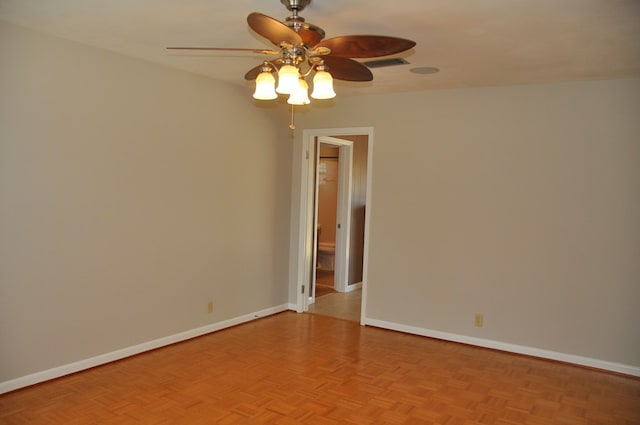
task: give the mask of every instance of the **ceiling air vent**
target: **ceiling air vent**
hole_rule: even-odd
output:
[[[377,68],[393,66],[398,65],[409,64],[409,62],[402,58],[391,58],[387,59],[368,61],[362,63],[369,68]]]

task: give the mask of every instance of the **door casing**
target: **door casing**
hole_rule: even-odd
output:
[[[296,257],[294,275],[297,295],[296,300],[296,312],[303,312],[308,310],[311,283],[315,254],[314,242],[315,220],[314,212],[315,183],[315,168],[313,162],[316,138],[324,136],[335,136],[366,135],[368,140],[366,199],[364,239],[362,291],[361,317],[360,321],[361,325],[365,325],[368,264],[369,248],[370,220],[372,208],[372,156],[374,141],[374,127],[354,127],[352,128],[336,128],[303,130],[301,155],[300,160],[300,202],[298,210],[299,215],[297,244],[299,248]]]

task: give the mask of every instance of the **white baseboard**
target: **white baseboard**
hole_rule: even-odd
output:
[[[251,313],[176,334],[107,353],[72,363],[0,383],[0,394],[32,385],[74,373],[179,342],[288,310],[296,311],[297,305],[289,303]],[[432,330],[369,318],[365,318],[364,324],[381,328],[472,345],[565,362],[640,377],[640,367],[605,361],[530,347]]]
[[[610,371],[633,376],[640,377],[640,367],[628,365],[563,353],[491,340],[438,331],[370,318],[365,318],[365,324],[376,327],[423,336],[488,348],[553,360]]]
[[[359,283],[348,284],[345,292],[351,292],[362,288],[362,282],[357,282]]]
[[[290,304],[285,304],[269,308],[183,332],[143,343],[100,355],[18,378],[0,383],[0,394],[4,393],[84,370],[145,352],[200,336],[257,319],[292,309]]]

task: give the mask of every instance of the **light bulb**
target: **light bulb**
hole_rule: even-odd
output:
[[[287,94],[291,94],[295,90],[298,85],[298,69],[291,65],[283,65],[278,72],[279,85],[276,89],[276,93]]]
[[[325,71],[317,71],[314,77],[313,82],[313,91],[311,95],[314,99],[329,99],[334,98],[336,94],[333,88],[333,79],[329,72]]]
[[[294,105],[305,105],[310,103],[308,95],[308,87],[309,89],[307,82],[303,78],[299,78],[297,84],[296,89],[291,93],[287,102]]]
[[[253,95],[254,98],[260,100],[271,100],[277,98],[277,94],[275,90],[275,78],[271,72],[265,71],[260,73],[256,79],[256,89]]]

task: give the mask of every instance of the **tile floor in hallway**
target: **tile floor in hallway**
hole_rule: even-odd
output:
[[[362,290],[360,289],[346,293],[342,293],[329,289],[333,284],[333,273],[324,271],[318,270],[316,280],[317,286],[315,303],[309,306],[309,313],[325,315],[337,318],[353,321],[360,322],[360,317],[362,298]]]

